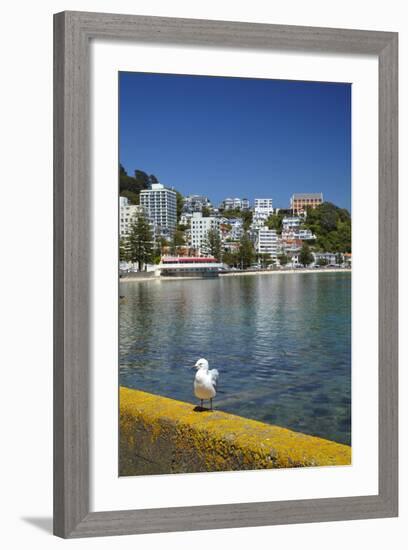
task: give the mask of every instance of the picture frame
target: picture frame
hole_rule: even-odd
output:
[[[398,515],[398,372],[397,368],[398,332],[398,235],[397,231],[398,167],[398,34],[390,32],[305,27],[83,12],[62,12],[54,16],[54,529],[55,535],[67,538],[210,529],[390,517]],[[138,41],[157,44],[201,45],[247,49],[272,49],[309,52],[373,55],[378,57],[379,77],[379,275],[379,381],[379,490],[378,495],[212,505],[98,512],[90,511],[89,407],[90,319],[90,185],[89,181],[90,99],[90,41],[96,38]]]

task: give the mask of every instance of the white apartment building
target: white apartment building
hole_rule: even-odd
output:
[[[283,231],[287,231],[290,229],[299,228],[301,224],[301,221],[299,217],[284,217],[282,220],[282,229]]]
[[[188,212],[183,212],[180,217],[180,224],[187,226],[189,226],[193,214]]]
[[[242,237],[244,233],[243,222],[242,218],[234,218],[233,219],[229,219],[226,223],[231,226],[229,237],[234,240],[238,240]]]
[[[229,197],[225,199],[224,200],[221,205],[225,210],[232,210],[237,209],[244,210],[248,210],[250,205],[249,200],[245,198],[229,198]]]
[[[171,236],[176,228],[177,220],[177,196],[175,191],[165,188],[165,186],[159,183],[152,184],[151,189],[140,191],[140,203],[145,209],[147,213],[159,230],[162,235],[167,236]]]
[[[284,217],[282,220],[282,238],[286,240],[311,240],[316,239],[316,237],[311,230],[306,228],[300,229],[304,220],[299,217]]]
[[[270,198],[255,198],[254,201],[254,210],[255,212],[264,213],[268,215],[273,214],[273,200]]]
[[[119,228],[120,238],[122,238],[129,234],[132,222],[136,219],[138,215],[143,214],[147,215],[141,205],[132,205],[126,197],[120,197],[119,204],[120,215],[119,218]]]
[[[207,197],[202,195],[189,195],[185,197],[184,196],[183,213],[201,212],[203,208],[211,208],[211,203]]]
[[[208,231],[211,229],[215,229],[220,232],[220,220],[217,218],[212,216],[208,217],[203,217],[201,212],[194,212],[191,219],[190,240],[190,245],[197,250],[202,254],[205,254],[204,246],[207,236]]]
[[[344,258],[343,254],[337,254],[329,252],[315,252],[317,253],[312,253],[314,257],[314,262],[317,263],[320,259],[324,259],[327,263],[329,265],[335,265],[342,264],[344,259]]]
[[[125,206],[129,205],[129,199],[126,197],[121,197],[120,195],[119,200],[119,207],[121,208]]]
[[[276,231],[277,230],[265,228],[258,229],[258,232],[256,242],[256,250],[258,254],[270,254],[273,259],[276,259],[279,251],[279,238]]]
[[[263,217],[264,216],[258,217],[254,212],[253,218],[251,224],[251,230],[256,232],[260,229],[264,227],[265,227],[265,222],[267,218]]]
[[[244,210],[249,210],[250,208],[250,203],[249,199],[245,198],[243,198],[241,202],[241,209]]]
[[[264,223],[263,222],[267,220],[269,216],[273,214],[274,210],[273,207],[273,203],[272,199],[268,198],[255,198],[254,201],[253,220],[252,224],[254,228],[258,229],[263,227]]]
[[[311,240],[316,239],[316,237],[312,232],[310,229],[299,229],[298,233],[299,237],[298,238],[302,240]]]

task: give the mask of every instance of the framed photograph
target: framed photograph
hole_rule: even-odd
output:
[[[398,37],[396,33],[76,12],[65,12],[54,15],[54,254],[54,533],[64,538],[389,517],[398,514],[397,381],[397,178]]]

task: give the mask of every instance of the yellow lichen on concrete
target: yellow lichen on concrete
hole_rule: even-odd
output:
[[[120,475],[186,472],[238,470],[317,466],[351,465],[351,448],[345,445],[219,411],[198,411],[194,405],[132,389],[120,387]]]

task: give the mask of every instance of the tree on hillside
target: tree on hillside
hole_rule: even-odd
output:
[[[184,204],[184,198],[182,194],[178,191],[176,191],[176,208],[177,222],[179,222]]]
[[[243,221],[243,227],[244,231],[248,231],[252,222],[253,216],[253,215],[252,211],[248,210],[243,210],[245,211],[241,211],[241,217]]]
[[[129,201],[130,204],[136,205],[140,204],[140,199],[139,194],[129,190],[125,190],[120,192],[120,196],[122,197],[126,197]]]
[[[330,203],[323,203],[319,209],[319,219],[320,227],[323,231],[327,233],[336,229],[337,221],[337,216],[336,207]]]
[[[133,177],[128,175],[124,167],[121,164],[119,167],[119,188],[120,196],[127,197],[132,204],[139,204],[139,194],[142,189],[148,189],[150,184],[150,180],[148,175],[145,172],[138,170],[135,171],[135,176]]]
[[[279,235],[282,231],[282,220],[284,216],[279,212],[275,214],[270,215],[266,221],[266,224],[269,229],[275,229]]]
[[[304,223],[305,227],[310,229],[317,237],[315,244],[316,249],[326,252],[351,252],[351,216],[347,210],[340,208],[329,202],[325,202],[314,209],[309,208],[307,211],[307,216]]]
[[[219,231],[213,228],[208,231],[205,238],[201,248],[205,254],[212,256],[221,262],[222,252],[222,243]]]
[[[253,263],[255,256],[255,252],[253,244],[248,234],[245,232],[241,238],[238,252],[239,262],[242,269],[246,269]]]
[[[140,186],[140,189],[147,189],[151,186],[151,181],[149,175],[145,172],[141,170],[137,169],[134,172],[134,178],[137,185]]]
[[[312,263],[314,259],[309,246],[307,243],[303,243],[303,245],[301,251],[299,255],[299,260],[302,265],[306,267]]]
[[[150,263],[153,259],[154,245],[152,232],[149,224],[144,215],[140,215],[132,222],[128,239],[129,253],[130,261],[134,262],[138,264],[138,269],[142,270],[146,263]]]

